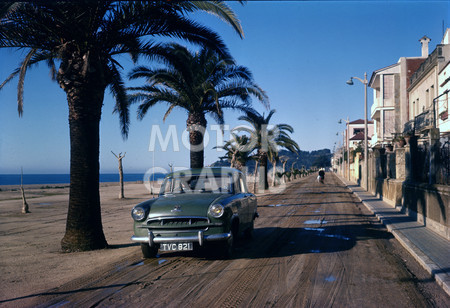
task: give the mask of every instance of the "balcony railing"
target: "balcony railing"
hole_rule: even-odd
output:
[[[435,119],[435,113],[434,109],[431,107],[426,110],[417,116],[412,120],[411,120],[404,124],[403,133],[411,133],[418,132],[432,128],[434,128],[436,124]]]
[[[403,132],[404,134],[407,133],[414,133],[414,124],[415,120],[413,120],[415,119],[411,120],[405,123],[404,126]]]
[[[423,74],[427,71],[427,69],[433,66],[438,62],[438,58],[442,57],[442,49],[443,45],[437,45],[436,49],[430,54],[427,58],[419,67],[413,75],[411,76],[410,81],[411,85],[412,85],[417,81],[421,79]]]
[[[417,116],[415,118],[415,122],[414,126],[416,131],[421,131],[426,129],[433,128],[435,125],[435,118],[434,111],[432,108],[428,108],[430,109],[426,110]]]

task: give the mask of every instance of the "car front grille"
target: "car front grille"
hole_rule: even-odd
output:
[[[205,217],[163,217],[159,218],[153,219],[148,220],[146,226],[149,230],[168,231],[206,231],[210,225],[209,219]]]

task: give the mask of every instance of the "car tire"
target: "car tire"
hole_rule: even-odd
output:
[[[253,219],[250,226],[244,231],[244,237],[247,239],[252,239],[254,235],[254,219]]]
[[[152,247],[148,246],[150,245],[146,243],[141,243],[141,247],[142,253],[144,258],[155,258],[157,254],[158,250],[158,248],[154,246]]]
[[[235,242],[235,231],[232,229],[230,232],[231,235],[229,239],[225,240],[223,243],[219,243],[221,244],[221,246],[219,250],[220,255],[218,256],[222,259],[228,259],[232,258],[234,250]]]

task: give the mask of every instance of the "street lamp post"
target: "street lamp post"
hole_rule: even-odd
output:
[[[361,79],[357,77],[351,77],[347,82],[348,85],[353,85],[353,79],[357,79],[358,80],[362,83],[364,84],[365,91],[364,100],[364,127],[365,125],[364,134],[364,165],[366,190],[368,190],[368,136],[367,105],[367,87],[368,85],[367,74],[365,71],[364,76],[364,80]]]
[[[344,121],[346,122],[347,130],[346,128],[346,133],[345,135],[346,139],[344,142],[345,146],[346,144],[347,156],[347,178],[350,182],[350,171],[349,148],[349,118],[348,116],[346,120],[342,119],[340,119],[338,123],[341,124],[343,120]],[[345,174],[344,175],[345,177]]]

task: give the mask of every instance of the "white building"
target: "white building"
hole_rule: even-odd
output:
[[[359,119],[348,123],[350,124],[348,125],[349,133],[349,145],[350,149],[356,149],[359,145],[363,146],[364,140],[364,121],[363,119]],[[368,120],[368,143],[370,144],[372,136],[374,135],[374,126],[373,121]]]
[[[404,124],[409,121],[409,99],[407,90],[410,85],[410,78],[425,60],[428,56],[428,44],[430,39],[425,36],[420,40],[422,47],[422,55],[419,57],[402,57],[394,64],[374,71],[369,82],[369,87],[373,88],[373,103],[371,109],[371,117],[374,121],[375,133],[371,142],[371,147],[377,147],[379,148],[392,143],[396,134],[401,134],[404,129]]]
[[[448,61],[439,73],[438,78],[438,85],[439,89],[438,92],[439,96],[434,99],[434,103],[436,110],[437,122],[437,126],[439,129],[442,137],[449,137],[450,133],[449,103],[450,76],[450,61]],[[449,30],[447,30],[447,38],[448,40]]]

